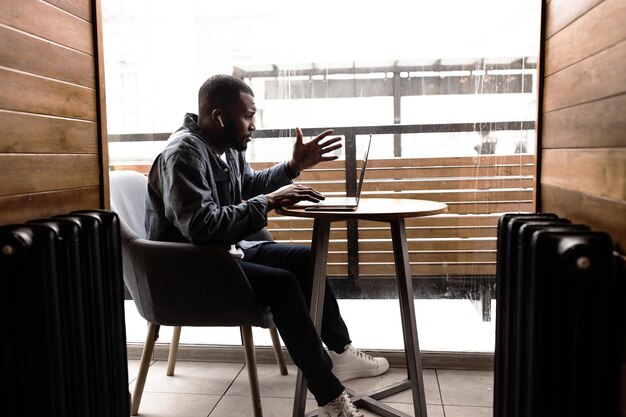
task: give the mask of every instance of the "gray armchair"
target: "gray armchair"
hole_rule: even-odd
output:
[[[147,240],[144,226],[147,179],[139,173],[132,171],[112,171],[110,175],[111,209],[119,215],[121,228],[124,280],[141,316],[149,322],[149,326],[131,406],[131,415],[137,415],[153,350],[160,325],[175,326],[168,362],[168,375],[173,375],[181,326],[240,326],[241,330],[255,416],[260,417],[262,413],[251,326],[269,328],[281,374],[287,374],[277,333],[269,309],[263,309],[257,302],[245,275],[237,262],[226,249],[216,246],[198,246],[190,244],[153,241]],[[266,229],[255,238],[272,238]]]

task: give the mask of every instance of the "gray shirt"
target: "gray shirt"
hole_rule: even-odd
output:
[[[163,151],[156,158],[149,173],[146,221],[146,227],[149,239],[154,240],[180,242],[190,242],[194,244],[217,244],[228,248],[233,243],[245,249],[255,244],[242,240],[267,225],[268,202],[264,195],[292,182],[293,177],[286,162],[261,171],[254,171],[247,162],[244,153],[227,149],[225,163],[209,145],[209,141],[197,123],[197,115],[187,113],[185,117],[183,126],[171,135]]]

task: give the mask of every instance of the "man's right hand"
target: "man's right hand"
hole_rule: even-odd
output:
[[[266,195],[268,203],[268,211],[276,209],[285,206],[290,206],[302,201],[307,201],[318,202],[326,198],[320,193],[312,188],[297,184],[290,184],[285,186],[284,186],[273,192]]]

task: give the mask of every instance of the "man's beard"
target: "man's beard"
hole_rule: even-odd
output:
[[[239,138],[233,124],[227,122],[224,128],[224,134],[227,141],[229,147],[234,150],[242,152],[247,150],[248,143],[244,138]]]

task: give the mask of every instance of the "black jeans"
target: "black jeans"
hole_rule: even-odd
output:
[[[310,249],[306,246],[272,243],[258,246],[244,251],[245,256],[240,263],[260,303],[271,308],[275,324],[294,362],[301,370],[307,381],[308,388],[312,392],[320,406],[328,403],[340,395],[344,388],[331,371],[333,363],[321,344],[322,340],[330,350],[342,352],[347,344],[351,343],[347,328],[340,314],[337,301],[328,283],[326,284],[321,336],[320,340],[310,316],[309,309],[312,287],[312,278],[313,268]]]

